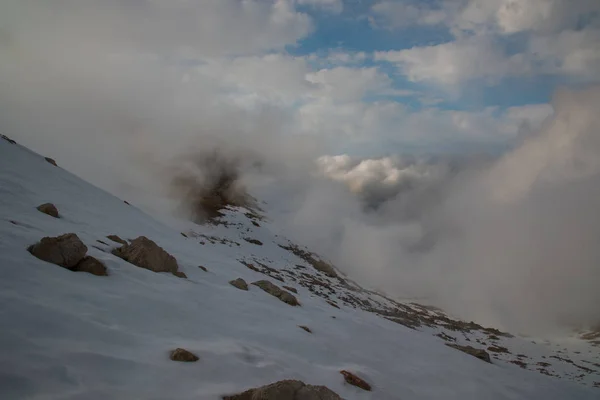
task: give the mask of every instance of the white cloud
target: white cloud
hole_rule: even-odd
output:
[[[320,8],[326,11],[337,13],[341,13],[343,10],[343,4],[342,0],[296,0],[298,4],[311,6],[316,8]]]
[[[329,97],[336,100],[343,101],[359,100],[364,96],[371,93],[377,93],[386,89],[391,85],[391,80],[387,75],[380,73],[375,67],[365,68],[359,68],[338,67],[331,69],[323,69],[308,75],[307,80],[312,83],[319,86],[319,95]]]
[[[436,25],[444,23],[448,19],[449,15],[445,9],[433,9],[422,3],[396,2],[387,0],[374,5],[371,10],[374,16],[373,21],[375,25],[379,24],[389,29],[402,28],[414,25]]]
[[[510,74],[521,74],[527,72],[530,67],[521,55],[507,56],[499,45],[491,39],[486,37],[473,37],[432,46],[414,47],[410,49],[395,51],[379,52],[375,53],[375,60],[386,61],[396,64],[411,81],[428,81],[445,85],[455,85],[467,81],[482,78],[493,81]]]

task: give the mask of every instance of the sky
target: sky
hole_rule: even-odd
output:
[[[596,0],[449,0],[445,1],[369,0],[3,0],[0,5],[0,132],[41,154],[55,158],[60,166],[145,209],[173,207],[163,197],[179,176],[200,185],[204,178],[195,161],[216,149],[225,160],[241,166],[242,183],[279,214],[278,222],[297,240],[324,254],[357,279],[398,295],[433,296],[442,306],[467,318],[520,329],[567,324],[598,324],[598,292],[600,253],[594,243],[600,234],[600,221],[595,200],[600,192],[600,2]]]
[[[30,70],[29,84],[35,80],[47,83],[75,68],[78,78],[105,87],[120,84],[120,80],[137,80],[140,87],[128,88],[144,96],[169,95],[171,104],[194,100],[194,91],[210,92],[211,102],[253,113],[275,110],[283,117],[281,131],[291,134],[313,135],[326,140],[328,153],[373,156],[392,154],[486,151],[498,152],[513,144],[521,135],[538,127],[543,119],[552,113],[551,97],[558,86],[581,87],[600,80],[600,3],[594,0],[459,0],[437,1],[381,0],[129,0],[125,1],[13,0],[5,2],[0,19],[4,60],[13,58],[15,53],[40,63]],[[10,74],[17,72],[22,80],[24,71],[17,64],[4,67],[5,85],[17,86]]]

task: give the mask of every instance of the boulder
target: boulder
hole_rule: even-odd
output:
[[[187,275],[184,272],[178,271],[174,272],[173,271],[173,275],[179,278],[187,279]]]
[[[57,166],[57,164],[55,160],[49,157],[45,157],[45,160],[49,163],[55,166]]]
[[[50,203],[46,203],[38,206],[37,209],[39,211],[55,218],[59,218],[59,214],[57,209],[56,206]]]
[[[127,245],[129,243],[118,236],[116,235],[108,235],[107,238],[114,242],[119,243],[123,245]]]
[[[325,386],[317,386],[309,385],[297,380],[284,380],[267,385],[249,390],[239,394],[228,396],[224,396],[222,400],[342,400],[342,398]]]
[[[57,237],[43,237],[40,242],[33,245],[28,249],[31,254],[40,259],[69,269],[74,268],[85,256],[88,249],[86,245],[82,242],[76,234],[72,233],[68,233]]]
[[[242,278],[238,278],[229,282],[232,286],[233,286],[241,290],[245,290],[246,291],[248,290],[248,286],[246,282]]]
[[[450,347],[451,347],[466,353],[477,358],[486,362],[491,363],[491,359],[489,353],[482,349],[478,349],[471,346],[462,346],[457,344],[447,343],[445,344]]]
[[[178,349],[173,350],[170,355],[170,359],[174,361],[185,362],[195,362],[199,360],[199,357],[198,357],[194,354],[186,350],[181,348],[176,348]]]
[[[344,377],[345,381],[349,384],[360,388],[366,391],[371,391],[371,387],[367,382],[353,374],[345,370],[340,371],[340,372]]]
[[[87,272],[97,276],[106,276],[108,275],[106,266],[101,262],[95,258],[90,256],[86,256],[74,267],[70,270],[80,272]]]
[[[294,295],[280,288],[276,285],[266,280],[262,280],[251,283],[259,288],[286,303],[292,306],[296,306],[300,305],[300,304]]]
[[[153,241],[143,236],[136,238],[129,244],[125,244],[121,247],[113,250],[113,254],[136,266],[156,272],[167,272],[174,273],[178,272],[178,265],[176,259]]]

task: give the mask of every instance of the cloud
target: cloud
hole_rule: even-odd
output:
[[[343,10],[343,4],[342,0],[296,0],[299,5],[307,5],[312,7],[321,9],[329,12],[336,13],[341,13]]]

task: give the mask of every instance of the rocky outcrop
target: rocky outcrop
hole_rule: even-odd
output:
[[[55,160],[49,157],[45,157],[45,159],[46,161],[54,166],[57,166],[57,164]]]
[[[2,134],[3,135],[0,135],[1,138],[7,141],[12,144],[16,144],[16,141],[13,140],[6,136]]]
[[[306,326],[299,325],[298,327],[309,333],[312,333],[312,330]]]
[[[464,352],[470,355],[486,362],[491,363],[491,359],[489,353],[482,349],[478,349],[471,346],[463,346],[456,344],[446,343],[447,346],[451,347]]]
[[[262,280],[251,283],[259,288],[286,303],[292,306],[299,306],[300,304],[294,295],[280,288],[276,285],[266,280]]]
[[[176,259],[153,241],[144,236],[132,240],[130,244],[125,244],[121,247],[113,250],[113,254],[132,264],[142,268],[150,270],[154,272],[168,272],[174,274],[178,272],[178,265]]]
[[[344,377],[344,378],[347,383],[360,388],[366,391],[371,391],[371,387],[367,382],[353,374],[345,370],[340,371],[340,372]]]
[[[294,287],[286,286],[285,285],[282,287],[290,292],[297,294],[298,293],[297,289],[293,288]]]
[[[80,272],[87,272],[94,275],[99,276],[106,276],[108,275],[106,266],[101,262],[95,258],[91,256],[86,256],[74,267],[70,270]]]
[[[116,235],[108,235],[107,238],[114,242],[119,243],[123,245],[127,245],[129,243],[118,236]]]
[[[54,204],[48,203],[44,203],[46,204],[42,204],[37,207],[37,210],[43,213],[55,218],[59,218],[59,215],[58,210]]]
[[[256,239],[250,238],[244,238],[244,240],[252,244],[258,245],[261,246],[264,244],[262,242]]]
[[[68,233],[57,237],[43,237],[40,242],[35,244],[28,249],[31,254],[40,259],[69,269],[74,268],[85,256],[88,249],[86,245],[82,242],[76,234],[72,233]]]
[[[224,396],[222,400],[343,400],[340,396],[325,386],[317,386],[309,385],[297,380],[283,380],[262,387],[251,389],[236,395]]]
[[[245,290],[246,291],[248,290],[248,286],[246,282],[242,278],[238,278],[229,282],[232,286],[233,286],[241,290]]]
[[[192,353],[186,350],[181,348],[177,348],[171,352],[170,357],[171,360],[181,362],[195,362],[199,360],[199,357]]]

